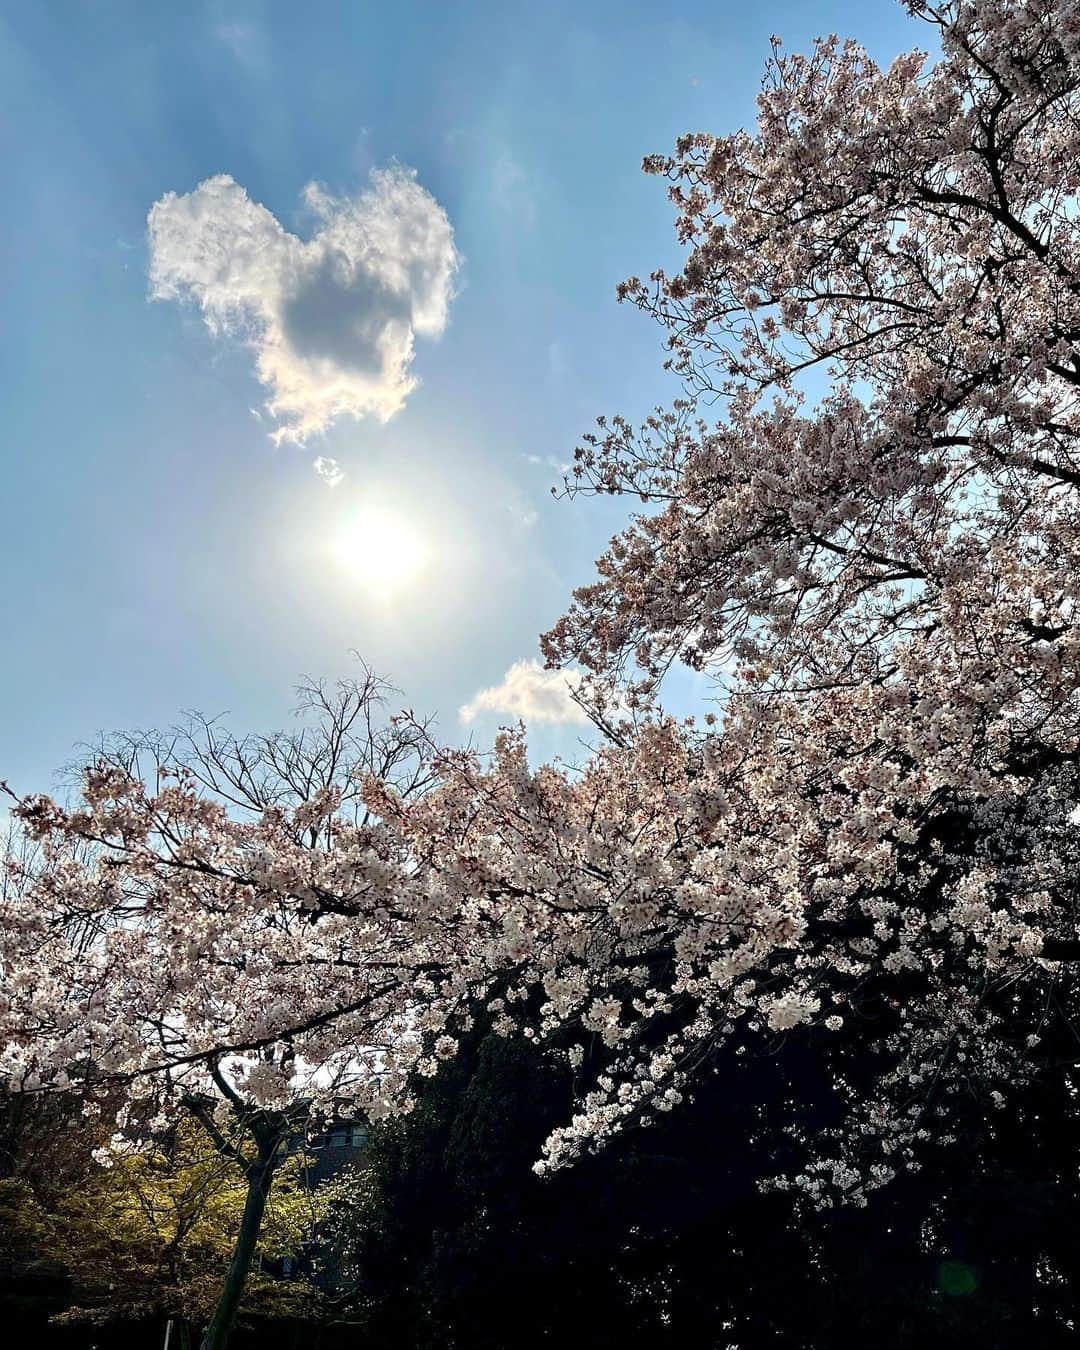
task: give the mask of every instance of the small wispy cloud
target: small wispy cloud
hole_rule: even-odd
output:
[[[535,228],[537,217],[537,202],[531,176],[523,164],[507,146],[500,146],[491,157],[492,187],[492,198],[497,209],[512,219],[516,228],[530,231]]]
[[[539,512],[516,501],[507,504],[507,511],[515,525],[520,529],[527,530],[535,527],[539,519]]]
[[[579,671],[547,670],[536,660],[515,662],[498,685],[481,690],[459,710],[459,720],[465,724],[472,723],[481,712],[490,712],[532,722],[571,724],[586,724],[589,720],[585,712],[571,697],[571,693],[581,687],[583,677]]]
[[[570,366],[568,354],[564,342],[557,340],[549,344],[547,350],[548,370],[551,380],[559,385],[565,381],[570,372]]]
[[[318,456],[313,463],[314,470],[327,484],[331,488],[337,487],[345,478],[345,472],[334,458],[325,456]]]
[[[278,424],[271,438],[302,444],[344,417],[359,419],[372,414],[385,421],[398,412],[418,382],[411,371],[416,336],[436,338],[445,330],[459,260],[448,215],[409,169],[397,166],[372,172],[370,187],[353,199],[336,198],[315,182],[305,188],[302,196],[318,227],[307,241],[285,230],[273,214],[226,174],[211,177],[186,194],[167,193],[148,213],[151,299],[186,301],[198,307],[211,333],[240,340],[254,352],[256,377],[270,391],[266,409]]]
[[[573,467],[571,462],[566,461],[552,455],[542,456],[535,454],[529,453],[524,456],[527,463],[536,466],[542,466],[555,471],[560,474],[565,474]]]
[[[263,70],[267,63],[267,43],[265,33],[261,26],[253,23],[225,20],[214,25],[214,35],[218,42],[222,44],[240,64],[254,71]]]

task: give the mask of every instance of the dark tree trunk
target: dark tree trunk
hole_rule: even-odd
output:
[[[242,1297],[256,1247],[277,1161],[279,1139],[275,1136],[272,1141],[260,1142],[258,1160],[247,1170],[248,1190],[235,1249],[216,1309],[202,1340],[200,1350],[225,1350]]]
[[[164,1350],[191,1350],[191,1328],[185,1319],[177,1317],[168,1317],[166,1326]]]

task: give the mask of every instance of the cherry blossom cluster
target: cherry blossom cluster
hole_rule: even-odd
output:
[[[92,1113],[122,1090],[121,1127],[150,1138],[185,1108],[247,1123],[263,1115],[305,1124],[347,1109],[376,1118],[408,1105],[408,1078],[426,1059],[429,1036],[468,1008],[478,942],[467,919],[441,911],[447,893],[429,890],[395,834],[370,815],[364,802],[387,791],[371,774],[380,769],[407,795],[422,772],[417,739],[408,729],[381,733],[369,720],[379,695],[372,680],[321,703],[321,722],[296,735],[226,740],[212,723],[149,747],[131,742],[108,746],[83,774],[80,802],[69,809],[46,797],[24,799],[15,812],[32,847],[10,852],[0,902],[0,1070],[12,1090],[79,1090]],[[138,773],[148,748],[157,771]],[[365,732],[357,755],[357,725]]]
[[[950,1100],[972,1095],[994,1107],[1041,1069],[1048,1024],[1072,1025],[1076,957],[1077,765],[1080,725],[1077,601],[1080,584],[1080,235],[1080,6],[1055,0],[907,5],[935,28],[943,56],[933,65],[917,50],[880,69],[857,44],[827,38],[807,56],[789,56],[775,39],[753,132],[689,136],[644,167],[668,178],[687,258],[681,273],[628,281],[620,292],[662,322],[686,396],[636,429],[623,418],[604,420],[578,451],[568,491],[626,494],[644,503],[544,643],[549,662],[580,661],[603,683],[622,683],[647,720],[673,661],[717,675],[716,729],[670,732],[686,780],[656,788],[670,811],[665,838],[646,847],[671,895],[694,896],[682,914],[642,892],[642,951],[671,958],[636,967],[644,984],[618,1012],[609,996],[590,1007],[593,1029],[627,1050],[619,1070],[588,1090],[578,1119],[550,1142],[552,1160],[687,1086],[680,1067],[705,1051],[751,1053],[744,1027],[765,1038],[803,1027],[818,1035],[851,1111],[841,1139],[812,1141],[817,1158],[796,1182],[820,1200],[855,1198],[917,1160],[922,1144],[948,1142]],[[845,1038],[871,1044],[883,1063],[870,1091],[846,1073]],[[653,1079],[654,1028],[676,1021]],[[593,988],[603,963],[577,983]]]

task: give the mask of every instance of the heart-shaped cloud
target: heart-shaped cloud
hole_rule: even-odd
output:
[[[446,327],[459,256],[446,212],[407,169],[398,166],[372,172],[370,187],[353,199],[335,198],[314,182],[302,194],[319,225],[308,241],[288,232],[268,209],[255,201],[227,174],[208,178],[187,195],[167,194],[152,206],[148,218],[151,298],[194,302],[212,333],[241,338],[255,353],[257,377],[270,393],[266,407],[278,423],[272,439],[303,443],[344,416],[391,418],[418,383],[411,371],[414,336],[437,337]]]

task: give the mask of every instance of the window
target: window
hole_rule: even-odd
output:
[[[328,1146],[332,1148],[349,1148],[359,1149],[367,1147],[369,1134],[367,1124],[353,1124],[337,1127],[330,1132],[327,1139]]]

